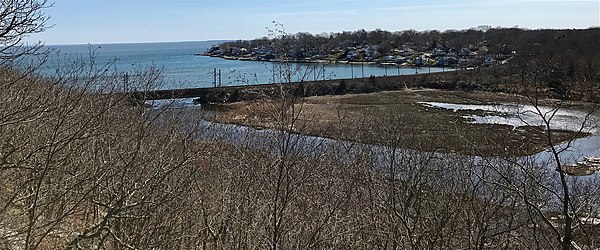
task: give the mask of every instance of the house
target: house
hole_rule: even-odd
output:
[[[492,54],[488,54],[485,56],[484,63],[482,64],[487,65],[493,65],[497,63],[496,56]]]
[[[456,58],[452,57],[444,56],[445,57],[440,57],[436,58],[435,65],[438,66],[447,66],[456,65],[458,61]]]
[[[446,61],[444,57],[439,57],[434,60],[436,60],[435,65],[438,66],[447,66]]]
[[[447,52],[446,56],[449,57],[456,57],[458,56],[457,52],[453,51],[448,51],[450,52]]]
[[[358,57],[358,53],[355,51],[349,51],[346,56],[346,59],[350,60],[354,60]]]
[[[458,53],[459,56],[464,57],[469,56],[471,54],[471,50],[468,48],[461,48],[461,49]]]
[[[383,59],[384,62],[395,62],[396,58],[394,56],[388,55],[386,56],[384,56]]]
[[[483,45],[484,46],[479,47],[478,51],[482,53],[487,53],[489,50],[487,46]]]
[[[414,54],[414,50],[410,49],[407,49],[403,50],[400,54],[401,56],[406,57],[412,56]]]
[[[481,62],[476,59],[464,58],[460,58],[458,62],[458,65],[462,67],[466,67],[478,65]]]
[[[418,57],[417,57],[413,60],[413,64],[416,66],[422,66],[424,63],[424,61],[422,57],[420,56]]]
[[[372,58],[378,58],[382,56],[382,55],[379,51],[375,51],[372,55]]]
[[[407,58],[406,57],[398,56],[395,59],[395,63],[399,64],[403,64],[403,63],[407,62]]]
[[[435,57],[440,57],[445,56],[447,52],[445,51],[447,50],[435,48],[432,53],[432,56]]]
[[[371,45],[367,46],[365,50],[364,50],[367,57],[368,57],[374,58],[378,56],[375,56],[375,54],[379,51],[377,51],[379,47],[376,45]]]
[[[259,55],[274,54],[274,50],[273,50],[269,48],[260,48],[258,47],[253,49],[253,55]]]

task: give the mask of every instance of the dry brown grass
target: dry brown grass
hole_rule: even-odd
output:
[[[295,109],[300,113],[294,132],[372,144],[387,145],[429,151],[452,152],[471,155],[492,156],[514,156],[531,155],[547,148],[547,141],[542,128],[525,126],[516,128],[506,125],[486,125],[469,123],[461,116],[474,113],[474,111],[456,111],[427,107],[418,102],[441,102],[471,104],[518,103],[526,102],[526,98],[516,95],[482,92],[446,91],[422,89],[420,90],[410,90],[336,96],[320,96],[310,97],[295,105]],[[272,114],[281,107],[281,102],[270,100],[264,101],[242,102],[228,105],[215,119],[221,122],[240,124],[264,128],[275,128],[273,122],[277,119]],[[586,135],[567,131],[553,131],[555,143]],[[552,100],[545,100],[546,105]],[[572,106],[580,105],[573,102]]]

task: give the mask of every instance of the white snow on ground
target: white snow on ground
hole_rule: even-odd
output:
[[[600,156],[600,118],[597,113],[592,115],[582,111],[564,108],[557,109],[547,106],[538,106],[514,104],[478,105],[431,102],[419,102],[427,107],[449,109],[455,112],[460,111],[483,111],[484,115],[474,114],[461,115],[469,122],[476,124],[501,124],[513,126],[515,128],[522,126],[542,126],[545,128],[544,120],[550,120],[550,129],[557,129],[575,131],[579,131],[592,134],[589,136],[555,146],[559,149],[567,149],[560,154],[561,160],[566,163],[575,163],[584,157],[588,156]],[[553,155],[547,150],[536,154],[536,157],[540,159],[551,159]]]
[[[525,126],[545,126],[544,120],[550,120],[550,129],[556,129],[574,131],[580,131],[594,134],[598,132],[598,117],[592,116],[587,117],[587,112],[563,108],[557,109],[547,106],[538,106],[514,104],[481,105],[467,104],[460,104],[433,102],[420,102],[420,104],[430,107],[447,109],[455,111],[485,111],[486,115],[471,114],[461,116],[471,123],[480,124],[498,124],[509,125],[514,127]]]

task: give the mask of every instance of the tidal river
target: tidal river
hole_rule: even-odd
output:
[[[515,126],[540,126],[543,122],[537,110],[551,120],[550,125],[552,129],[558,129],[584,132],[591,134],[584,138],[579,138],[569,143],[565,143],[555,146],[559,149],[565,149],[560,155],[562,164],[570,164],[579,161],[585,156],[600,157],[600,117],[597,111],[591,115],[583,111],[565,108],[553,113],[550,107],[542,106],[534,107],[530,105],[513,104],[473,105],[446,103],[424,102],[420,105],[456,110],[472,110],[485,111],[485,115],[469,115],[464,117],[468,122],[482,124],[505,124]],[[277,144],[284,140],[293,149],[318,158],[329,152],[336,152],[341,155],[338,159],[351,161],[358,154],[366,152],[372,157],[375,165],[384,168],[389,159],[391,154],[395,154],[399,159],[402,154],[409,155],[430,154],[413,150],[374,145],[370,145],[314,136],[287,133],[270,129],[257,129],[245,126],[210,122],[205,120],[200,120],[199,125],[202,131],[202,138],[210,140],[215,139],[227,141],[234,144],[244,144],[260,148],[279,150]],[[550,150],[546,150],[520,159],[528,162],[532,160],[541,165],[546,165],[553,169],[553,156]],[[170,104],[185,114],[194,110],[201,110],[201,107],[193,104],[192,99],[180,99]],[[431,153],[431,156],[440,161],[462,157],[460,155],[445,153]],[[149,101],[156,106],[169,101]]]

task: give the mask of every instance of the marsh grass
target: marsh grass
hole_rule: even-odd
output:
[[[547,148],[544,128],[534,126],[522,126],[516,127],[499,124],[473,124],[462,116],[490,114],[486,111],[470,111],[462,110],[456,111],[439,108],[427,107],[419,102],[439,102],[473,104],[517,103],[521,101],[521,96],[484,92],[426,90],[409,90],[337,96],[320,96],[307,98],[301,110],[300,121],[305,134],[370,144],[393,146],[426,151],[434,151],[483,156],[523,156],[535,154]],[[276,100],[234,103],[218,108],[221,112],[215,119],[221,122],[245,125],[262,128],[273,128],[272,124],[273,118],[269,109]],[[553,130],[554,141],[559,142],[590,135],[564,130]],[[381,130],[392,126],[396,128],[396,135],[390,135]]]

